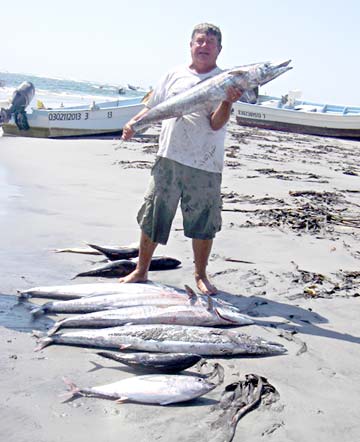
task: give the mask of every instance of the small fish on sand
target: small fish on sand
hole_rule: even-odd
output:
[[[128,259],[138,257],[139,253],[139,246],[133,247],[112,247],[102,246],[94,244],[88,243],[88,246],[106,256],[111,261],[123,259]]]
[[[137,257],[139,252],[139,247],[137,243],[133,243],[127,246],[123,246],[107,245],[102,246],[94,244],[86,243],[88,247],[77,247],[59,248],[52,250],[56,253],[71,253],[78,254],[101,255],[106,255],[107,250],[108,251],[113,260],[120,259],[127,259]]]
[[[116,400],[117,403],[122,403],[128,401],[140,403],[166,405],[181,402],[189,401],[204,395],[216,388],[217,384],[197,376],[175,375],[166,375],[155,374],[151,375],[137,376],[125,379],[109,384],[86,388],[79,388],[69,380],[64,379],[64,381],[71,391],[66,395],[66,401],[77,396],[86,396],[103,398]]]
[[[79,273],[72,278],[73,279],[80,277],[106,277],[110,278],[117,277],[122,277],[127,275],[131,273],[136,267],[137,258],[133,259],[123,259],[112,261],[109,263],[91,270]],[[168,270],[177,268],[181,263],[180,261],[174,258],[169,257],[165,256],[154,256],[151,260],[149,269],[150,271],[161,270]]]
[[[149,353],[143,352],[123,353],[106,351],[102,351],[97,353],[101,357],[119,362],[137,370],[146,371],[154,373],[176,373],[191,367],[198,363],[202,358],[200,355],[184,353]]]

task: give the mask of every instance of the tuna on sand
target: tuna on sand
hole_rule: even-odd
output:
[[[139,351],[169,353],[185,353],[198,354],[203,356],[210,355],[231,355],[242,354],[265,355],[280,354],[286,352],[286,348],[281,344],[263,339],[259,337],[253,337],[240,332],[236,329],[222,329],[210,327],[204,327],[173,325],[150,325],[130,325],[101,329],[75,331],[66,333],[56,334],[50,337],[41,338],[35,351],[39,351],[51,344],[58,344],[104,348],[117,348]]]
[[[70,391],[66,396],[66,401],[76,396],[84,396],[97,397],[116,400],[117,404],[129,401],[141,403],[165,405],[175,403],[188,401],[202,396],[215,388],[217,384],[198,376],[174,375],[166,375],[154,374],[152,375],[137,376],[125,379],[109,384],[86,388],[79,388],[74,384],[65,378],[64,381],[69,387]]]
[[[191,367],[199,362],[202,359],[200,355],[184,353],[148,353],[144,352],[122,353],[106,351],[96,353],[101,357],[119,362],[137,370],[162,373],[176,373]]]

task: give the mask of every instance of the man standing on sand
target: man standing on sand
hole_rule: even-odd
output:
[[[206,271],[214,237],[221,228],[221,183],[224,153],[225,127],[231,113],[232,103],[240,98],[242,91],[230,86],[227,91],[227,99],[195,113],[163,121],[159,142],[159,148],[156,161],[152,169],[150,184],[137,218],[141,231],[139,258],[136,270],[118,281],[123,282],[143,282],[147,280],[148,270],[153,254],[158,243],[166,244],[179,201],[181,206],[185,236],[192,238],[192,243],[194,256],[196,285],[203,294],[216,295],[217,289],[209,280]],[[212,24],[204,23],[196,26],[192,33],[190,45],[191,53],[191,64],[174,69],[163,78],[154,90],[145,108],[124,126],[122,138],[128,141],[134,134],[131,125],[153,107],[172,96],[190,88],[201,81],[220,73],[221,69],[217,67],[216,61],[221,50],[221,30]]]

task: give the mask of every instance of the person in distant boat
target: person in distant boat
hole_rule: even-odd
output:
[[[233,103],[241,97],[242,90],[229,86],[226,99],[199,112],[163,121],[159,142],[157,157],[151,173],[151,179],[143,204],[139,210],[137,218],[141,231],[139,258],[136,269],[127,276],[118,281],[123,282],[143,282],[147,280],[150,262],[158,243],[167,244],[173,219],[180,200],[183,219],[184,235],[192,239],[195,269],[195,278],[198,289],[204,294],[215,295],[218,289],[210,282],[206,271],[214,237],[221,228],[221,185],[224,151],[225,127],[230,115]],[[122,138],[127,141],[135,134],[131,126],[150,108],[171,97],[192,87],[199,82],[220,73],[221,69],[217,65],[217,59],[221,51],[221,31],[217,26],[203,22],[193,29],[190,42],[191,64],[178,67],[166,74],[154,89],[144,108],[124,126]]]

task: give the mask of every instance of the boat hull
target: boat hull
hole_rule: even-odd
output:
[[[95,106],[80,106],[68,108],[44,109],[33,109],[32,112],[27,114],[27,118],[30,128],[27,130],[20,130],[15,123],[13,118],[7,123],[2,125],[3,132],[5,136],[14,136],[44,138],[57,138],[108,135],[121,133],[123,126],[144,107],[140,98],[126,100],[119,100],[115,102],[111,102],[101,103]]]
[[[300,105],[293,109],[285,109],[265,106],[265,104],[251,104],[238,102],[234,104],[234,116],[237,124],[244,126],[256,127],[273,130],[322,136],[360,139],[360,109],[357,114],[355,107],[351,113],[324,111],[320,109],[326,109],[326,106],[312,106],[309,104],[303,106],[304,109],[316,109],[316,111],[310,110],[302,110]]]

